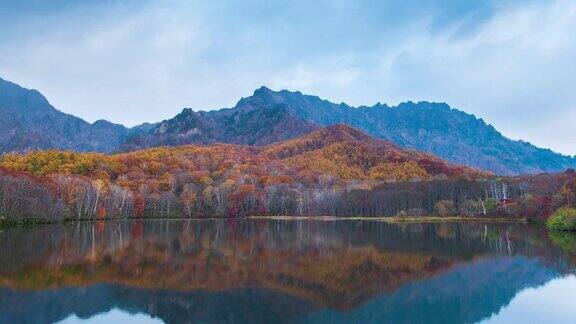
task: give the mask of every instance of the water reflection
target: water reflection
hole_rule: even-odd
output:
[[[116,309],[112,310],[92,317],[87,319],[79,318],[75,314],[70,316],[62,321],[58,322],[58,324],[73,324],[77,323],[94,324],[105,324],[116,323],[129,324],[133,323],[142,324],[158,324],[163,322],[159,319],[155,319],[145,314],[131,314],[127,312]]]
[[[570,275],[562,278],[555,279],[538,288],[527,288],[516,295],[507,307],[504,308],[498,313],[483,322],[488,324],[505,323],[573,323],[576,316],[576,309],[574,306],[574,299],[576,288],[576,276]]]
[[[574,267],[573,236],[551,236],[541,227],[519,224],[410,224],[398,225],[365,221],[263,221],[192,220],[188,221],[124,221],[100,223],[79,223],[20,229],[6,229],[0,235],[0,323],[39,323],[92,318],[112,310],[133,314],[145,314],[165,322],[384,322],[393,323],[430,321],[448,323],[474,322],[493,317],[512,301],[520,291],[545,284],[570,272]]]

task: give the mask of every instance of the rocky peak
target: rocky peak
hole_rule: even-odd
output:
[[[54,109],[49,103],[47,99],[39,92],[36,90],[23,88],[18,85],[0,78],[0,108],[17,109],[25,111],[35,111],[45,109]]]

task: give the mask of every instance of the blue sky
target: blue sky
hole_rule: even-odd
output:
[[[332,101],[360,105],[371,105],[377,102],[393,104],[409,100],[440,101],[483,118],[509,137],[524,140],[568,154],[576,154],[576,24],[576,0],[475,1],[450,0],[406,1],[186,1],[152,0],[148,1],[2,0],[0,4],[0,77],[41,91],[59,109],[91,121],[101,118],[128,125],[172,117],[185,106],[200,110],[232,106],[262,84],[277,90],[284,88],[317,95]]]

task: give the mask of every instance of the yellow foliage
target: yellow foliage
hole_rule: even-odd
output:
[[[382,163],[374,167],[369,170],[369,177],[373,180],[389,182],[404,181],[408,181],[416,179],[421,180],[430,178],[430,176],[425,169],[412,160],[407,162],[388,162]]]
[[[118,165],[112,165],[112,161],[111,157],[101,154],[93,153],[76,153],[64,151],[48,150],[50,151],[32,151],[25,154],[7,154],[0,159],[0,166],[8,169],[27,172],[36,175],[42,175],[58,173],[65,174],[69,174],[88,175],[94,172],[98,167],[103,166],[109,169],[117,169]]]

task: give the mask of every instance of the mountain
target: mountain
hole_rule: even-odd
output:
[[[0,79],[0,152],[21,151],[36,149],[50,149],[54,148],[77,151],[88,151],[111,152],[117,148],[128,133],[128,129],[121,125],[114,124],[107,121],[101,120],[91,124],[77,117],[63,113],[55,109],[42,94],[37,91],[23,88],[13,83]]]
[[[297,137],[328,125],[345,124],[357,128],[375,137],[387,140],[403,147],[427,152],[454,163],[491,171],[496,174],[505,175],[561,171],[576,166],[576,158],[559,154],[547,149],[539,148],[527,142],[508,139],[490,125],[472,115],[453,108],[444,103],[408,102],[392,107],[379,103],[373,106],[352,107],[343,103],[338,104],[299,92],[275,91],[262,87],[254,91],[253,95],[242,99],[232,108],[208,111],[194,111],[188,108],[173,118],[154,124],[144,124],[130,129],[104,121],[90,124],[76,117],[59,112],[36,90],[28,90],[0,78],[0,152],[55,148],[78,151],[97,151],[101,152],[128,151],[158,146],[174,146],[193,143],[202,144],[225,143],[261,146]]]
[[[576,158],[559,154],[547,149],[539,148],[527,142],[508,139],[490,125],[472,115],[453,108],[444,103],[408,102],[392,107],[378,103],[371,107],[352,107],[343,103],[337,104],[316,97],[286,90],[276,91],[261,86],[252,96],[240,100],[234,108],[200,112],[187,109],[173,119],[165,120],[150,130],[128,139],[124,145],[123,150],[163,145],[178,145],[188,143],[208,143],[221,142],[238,144],[263,145],[276,141],[292,138],[323,126],[338,124],[346,124],[364,131],[373,136],[390,141],[401,146],[431,153],[451,162],[471,166],[504,175],[561,171],[576,166]]]
[[[135,132],[121,145],[121,150],[125,151],[158,146],[174,146],[193,143],[201,144],[226,143],[248,145],[265,145],[293,138],[320,128],[320,125],[304,120],[293,113],[286,105],[280,104],[269,105],[265,104],[254,107],[247,107],[205,112],[196,112],[188,108],[173,118],[154,125],[146,131]]]
[[[278,104],[285,105],[294,114],[306,121],[321,125],[344,123],[362,130],[373,136],[391,141],[401,146],[431,153],[455,163],[467,165],[491,171],[497,174],[535,173],[557,171],[576,166],[576,158],[562,155],[547,149],[542,149],[523,141],[516,141],[506,138],[492,126],[470,114],[454,109],[443,103],[413,102],[403,103],[395,107],[379,104],[369,107],[364,106],[356,108],[343,104],[335,104],[317,97],[284,90],[278,92],[262,87],[254,92],[253,96],[241,100],[236,107],[257,107]]]

